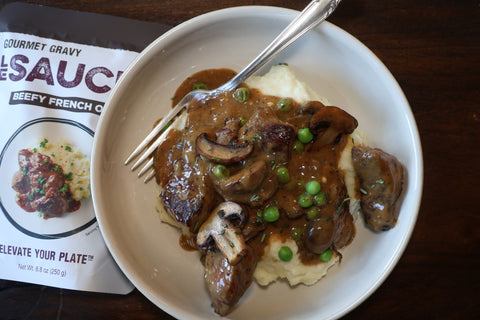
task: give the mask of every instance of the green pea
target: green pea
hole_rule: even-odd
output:
[[[196,83],[194,84],[192,89],[195,90],[205,90],[207,89],[207,85],[204,83],[203,83],[199,82],[201,83]]]
[[[216,165],[213,169],[213,173],[216,177],[220,179],[224,179],[230,175],[230,173],[229,169],[224,166],[219,164],[220,165]]]
[[[284,112],[288,112],[291,110],[292,106],[292,102],[290,99],[286,98],[279,100],[277,104],[278,109]]]
[[[312,206],[313,204],[313,198],[310,194],[306,193],[299,195],[298,204],[303,208],[308,208]]]
[[[277,169],[277,175],[279,182],[284,183],[284,184],[289,182],[290,181],[290,177],[288,169],[284,167],[281,167]]]
[[[305,189],[309,194],[314,195],[318,194],[320,192],[321,188],[321,186],[319,182],[314,180],[307,182],[306,186],[305,184]]]
[[[278,252],[278,256],[280,260],[287,262],[291,260],[293,256],[293,253],[291,249],[287,246],[282,246]]]
[[[298,153],[302,153],[304,150],[304,144],[298,140],[296,140],[293,146],[294,151]]]
[[[320,254],[320,259],[325,262],[329,261],[332,257],[333,253],[331,249],[329,249],[331,248],[327,249]]]
[[[315,205],[319,207],[324,206],[326,202],[326,198],[324,193],[320,192],[321,193],[316,194],[313,199]]]
[[[313,220],[319,217],[320,216],[319,211],[320,211],[317,207],[313,206],[312,206],[308,208],[306,212],[306,216],[307,220]]]
[[[247,122],[247,121],[244,117],[240,116],[239,118],[240,124],[240,126],[244,126]]]
[[[234,91],[233,96],[236,101],[240,102],[244,102],[248,100],[250,93],[248,88],[242,87],[243,88],[238,88]]]
[[[303,128],[299,130],[297,135],[298,139],[301,142],[305,144],[308,143],[313,140],[313,135],[309,128]]]
[[[294,227],[291,232],[291,237],[296,241],[300,240],[302,238],[303,234],[303,229],[300,227]]]
[[[274,222],[278,220],[280,215],[280,213],[277,207],[273,206],[269,206],[264,210],[263,215],[264,220],[268,222]]]

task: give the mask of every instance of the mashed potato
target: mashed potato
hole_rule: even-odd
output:
[[[293,72],[289,69],[287,65],[274,65],[269,71],[269,72],[262,76],[253,76],[246,80],[246,84],[261,91],[265,95],[269,95],[293,99],[299,103],[304,103],[311,100],[316,100],[321,102],[326,105],[329,104],[328,100],[314,92],[309,86],[297,79]]]
[[[348,141],[343,151],[340,159],[338,165],[343,174],[343,178],[350,198],[350,212],[355,220],[357,219],[360,213],[360,200],[359,196],[356,191],[356,177],[353,165],[353,162],[351,154],[351,150],[354,145],[361,145],[365,143],[366,139],[363,132],[362,132],[357,129],[349,136],[352,137]]]
[[[320,263],[317,265],[305,265],[301,263],[296,242],[292,240],[283,243],[279,237],[270,237],[267,244],[263,258],[258,263],[254,275],[256,281],[261,285],[266,285],[280,278],[286,279],[292,286],[301,283],[308,285],[312,285],[322,278],[327,272],[329,268],[338,262],[339,258],[334,254],[331,260],[326,263]],[[300,81],[286,65],[277,65],[272,67],[268,73],[262,76],[253,76],[245,82],[251,87],[258,89],[264,94],[275,96],[292,98],[299,103],[304,103],[308,101],[315,100],[321,101],[324,105],[330,105],[327,99],[320,96],[306,84]],[[350,211],[355,219],[358,215],[359,209],[359,197],[355,191],[355,178],[353,166],[351,158],[351,149],[354,144],[360,144],[364,140],[361,134],[356,129],[344,150],[338,167],[343,171],[344,179],[350,199]],[[280,261],[278,257],[278,250],[285,245],[289,246],[293,253],[293,257],[289,262]]]
[[[327,262],[316,265],[304,265],[300,260],[298,252],[298,248],[295,241],[290,239],[283,243],[281,239],[278,235],[272,235],[265,249],[265,253],[262,260],[258,263],[254,275],[255,279],[258,284],[265,286],[281,278],[287,279],[290,285],[294,286],[301,283],[307,285],[312,285],[322,278],[327,272],[329,268],[338,262],[339,258],[335,253],[332,258]],[[293,256],[291,260],[287,262],[280,260],[278,256],[279,249],[284,246],[288,246],[293,251]]]
[[[328,262],[324,262],[313,265],[305,265],[301,262],[296,242],[292,239],[282,243],[281,237],[273,235],[268,238],[263,257],[258,263],[254,275],[256,282],[261,285],[265,286],[279,279],[285,279],[293,286],[299,284],[312,285],[325,276],[329,268],[339,262],[339,257],[334,252],[332,257]],[[277,96],[283,98],[290,98],[299,103],[303,103],[313,100],[321,101],[324,105],[330,105],[327,99],[318,95],[307,85],[299,80],[286,65],[277,65],[272,67],[268,73],[262,76],[252,76],[245,82],[248,86],[259,90],[265,95]],[[364,140],[362,134],[355,130],[352,134],[343,152],[340,160],[339,167],[343,174],[350,200],[350,210],[355,220],[358,215],[359,209],[359,196],[355,191],[355,176],[351,156],[351,149],[354,144],[362,144]],[[157,209],[163,222],[170,224],[181,229],[180,225],[166,212],[159,198]],[[289,262],[281,261],[278,257],[279,249],[284,246],[288,246],[293,251],[293,257]],[[185,117],[183,114],[169,129],[181,130],[185,124]]]
[[[54,141],[50,139],[44,138],[39,142],[38,147],[32,148],[34,152],[39,152],[51,158],[52,162],[59,165],[63,170],[64,174],[69,176],[71,179],[68,183],[73,198],[78,201],[84,198],[88,198],[90,196],[89,183],[90,183],[89,176],[89,160],[74,146],[70,143],[64,140]]]

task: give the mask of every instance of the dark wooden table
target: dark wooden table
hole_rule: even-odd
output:
[[[480,0],[344,0],[329,20],[359,39],[379,57],[391,71],[405,92],[417,121],[423,146],[425,169],[423,199],[414,233],[406,250],[395,269],[381,287],[359,307],[347,315],[344,319],[480,319],[480,118]],[[0,319],[173,319],[149,301],[137,290],[126,296],[81,292],[16,282],[0,280]],[[172,0],[165,1],[145,0],[41,0],[27,2],[82,11],[101,13],[167,24],[174,26],[203,13],[222,8],[241,5],[267,5],[287,7],[300,10],[307,4],[307,0],[276,0],[254,1],[240,0],[192,1]],[[11,1],[2,1],[2,6]]]

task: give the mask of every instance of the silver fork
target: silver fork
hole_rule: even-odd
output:
[[[148,146],[147,150],[143,154],[134,164],[131,169],[132,171],[139,167],[146,159],[150,157],[150,159],[138,173],[139,178],[153,166],[153,160],[150,156],[165,138],[166,130],[151,144],[152,140],[162,131],[168,123],[184,109],[188,109],[190,105],[197,101],[213,98],[223,92],[233,90],[268,62],[275,56],[311,29],[325,20],[334,11],[341,0],[312,0],[305,8],[271,43],[268,47],[261,52],[250,64],[229,81],[212,91],[200,90],[193,91],[189,93],[161,120],[125,161],[125,166],[135,158]],[[153,177],[153,170],[151,170],[149,175],[145,178],[145,183]]]

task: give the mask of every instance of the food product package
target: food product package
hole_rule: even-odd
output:
[[[0,278],[76,290],[124,294],[133,290],[133,286],[123,274],[110,254],[101,234],[95,215],[89,188],[91,148],[96,125],[108,96],[120,76],[141,50],[170,27],[163,25],[109,16],[19,3],[4,5],[0,14],[0,121],[0,240]]]

